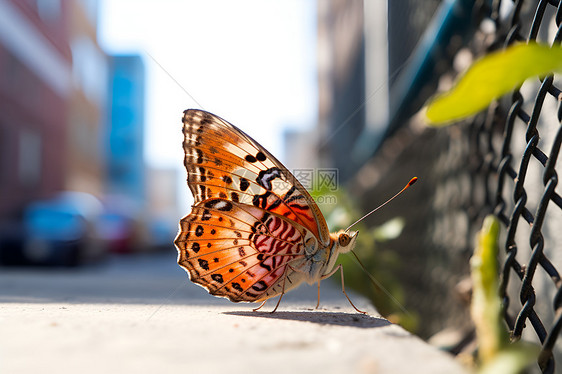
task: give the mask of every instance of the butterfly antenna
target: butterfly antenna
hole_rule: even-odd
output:
[[[347,228],[344,232],[347,232],[349,229],[375,212],[386,205],[402,193],[416,182],[418,178],[417,177],[413,177],[408,183],[408,184],[392,197],[382,204],[365,215],[356,221]]]
[[[384,287],[366,268],[361,261],[355,252],[352,249],[351,253],[354,255],[356,263],[358,263],[367,276],[369,277],[373,285],[378,289],[385,293],[399,308],[405,315],[412,316],[403,305]]]

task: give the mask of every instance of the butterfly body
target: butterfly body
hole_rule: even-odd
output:
[[[234,302],[257,302],[281,295],[304,282],[313,284],[333,274],[338,255],[354,248],[357,233],[329,233],[325,220],[313,199],[293,175],[271,154],[245,133],[221,118],[205,111],[191,109],[184,112],[183,121],[185,163],[188,173],[188,184],[194,196],[192,212],[180,221],[180,231],[174,242],[178,250],[178,262],[188,273],[191,280],[207,289],[212,295],[225,297]]]

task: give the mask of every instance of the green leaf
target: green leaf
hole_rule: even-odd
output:
[[[475,324],[479,347],[479,355],[482,362],[490,361],[508,341],[508,336],[501,318],[501,305],[498,293],[498,262],[497,257],[498,253],[499,221],[493,216],[488,216],[484,221],[483,226],[478,235],[478,244],[470,261],[473,286],[473,290],[471,310],[472,317]]]
[[[431,126],[440,126],[474,115],[488,106],[494,99],[498,98],[519,86],[528,78],[538,76],[545,76],[553,72],[562,70],[562,47],[558,46],[551,47],[534,43],[527,44],[515,44],[504,50],[492,53],[475,62],[450,91],[437,95],[430,99],[424,109],[426,119]]]
[[[485,218],[482,229],[478,234],[475,251],[470,261],[473,286],[471,313],[476,329],[479,359],[479,374],[508,373],[520,373],[533,362],[537,359],[540,349],[536,344],[520,341],[510,343],[507,329],[501,314],[501,302],[498,293],[499,282],[498,277],[498,259],[500,226],[498,219],[491,215]]]

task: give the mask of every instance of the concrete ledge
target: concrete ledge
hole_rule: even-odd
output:
[[[336,283],[323,282],[321,310],[310,310],[317,300],[315,287],[304,287],[285,296],[277,313],[251,311],[253,305],[232,303],[211,297],[202,289],[187,282],[185,274],[175,266],[172,254],[135,259],[132,264],[124,259],[115,260],[107,266],[79,271],[16,270],[0,268],[0,372],[15,373],[48,372],[73,373],[162,373],[175,372],[198,373],[387,373],[465,373],[464,368],[452,358],[377,315],[375,310],[357,296],[353,300],[359,308],[367,308],[370,315],[357,314],[350,306]],[[263,308],[271,311],[273,302]]]

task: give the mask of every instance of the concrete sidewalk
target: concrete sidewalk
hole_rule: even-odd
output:
[[[351,296],[358,307],[367,309],[371,315],[366,316],[355,313],[336,283],[323,282],[321,310],[312,310],[316,302],[316,287],[302,287],[284,297],[277,313],[268,313],[276,302],[266,303],[265,312],[251,312],[252,305],[234,303],[208,295],[205,290],[188,282],[186,274],[175,264],[174,253],[162,255],[124,257],[114,259],[106,265],[77,270],[15,269],[0,268],[0,373],[77,373],[241,373],[464,373],[464,369],[448,355],[434,348],[400,328],[377,316],[376,311],[360,298]]]

